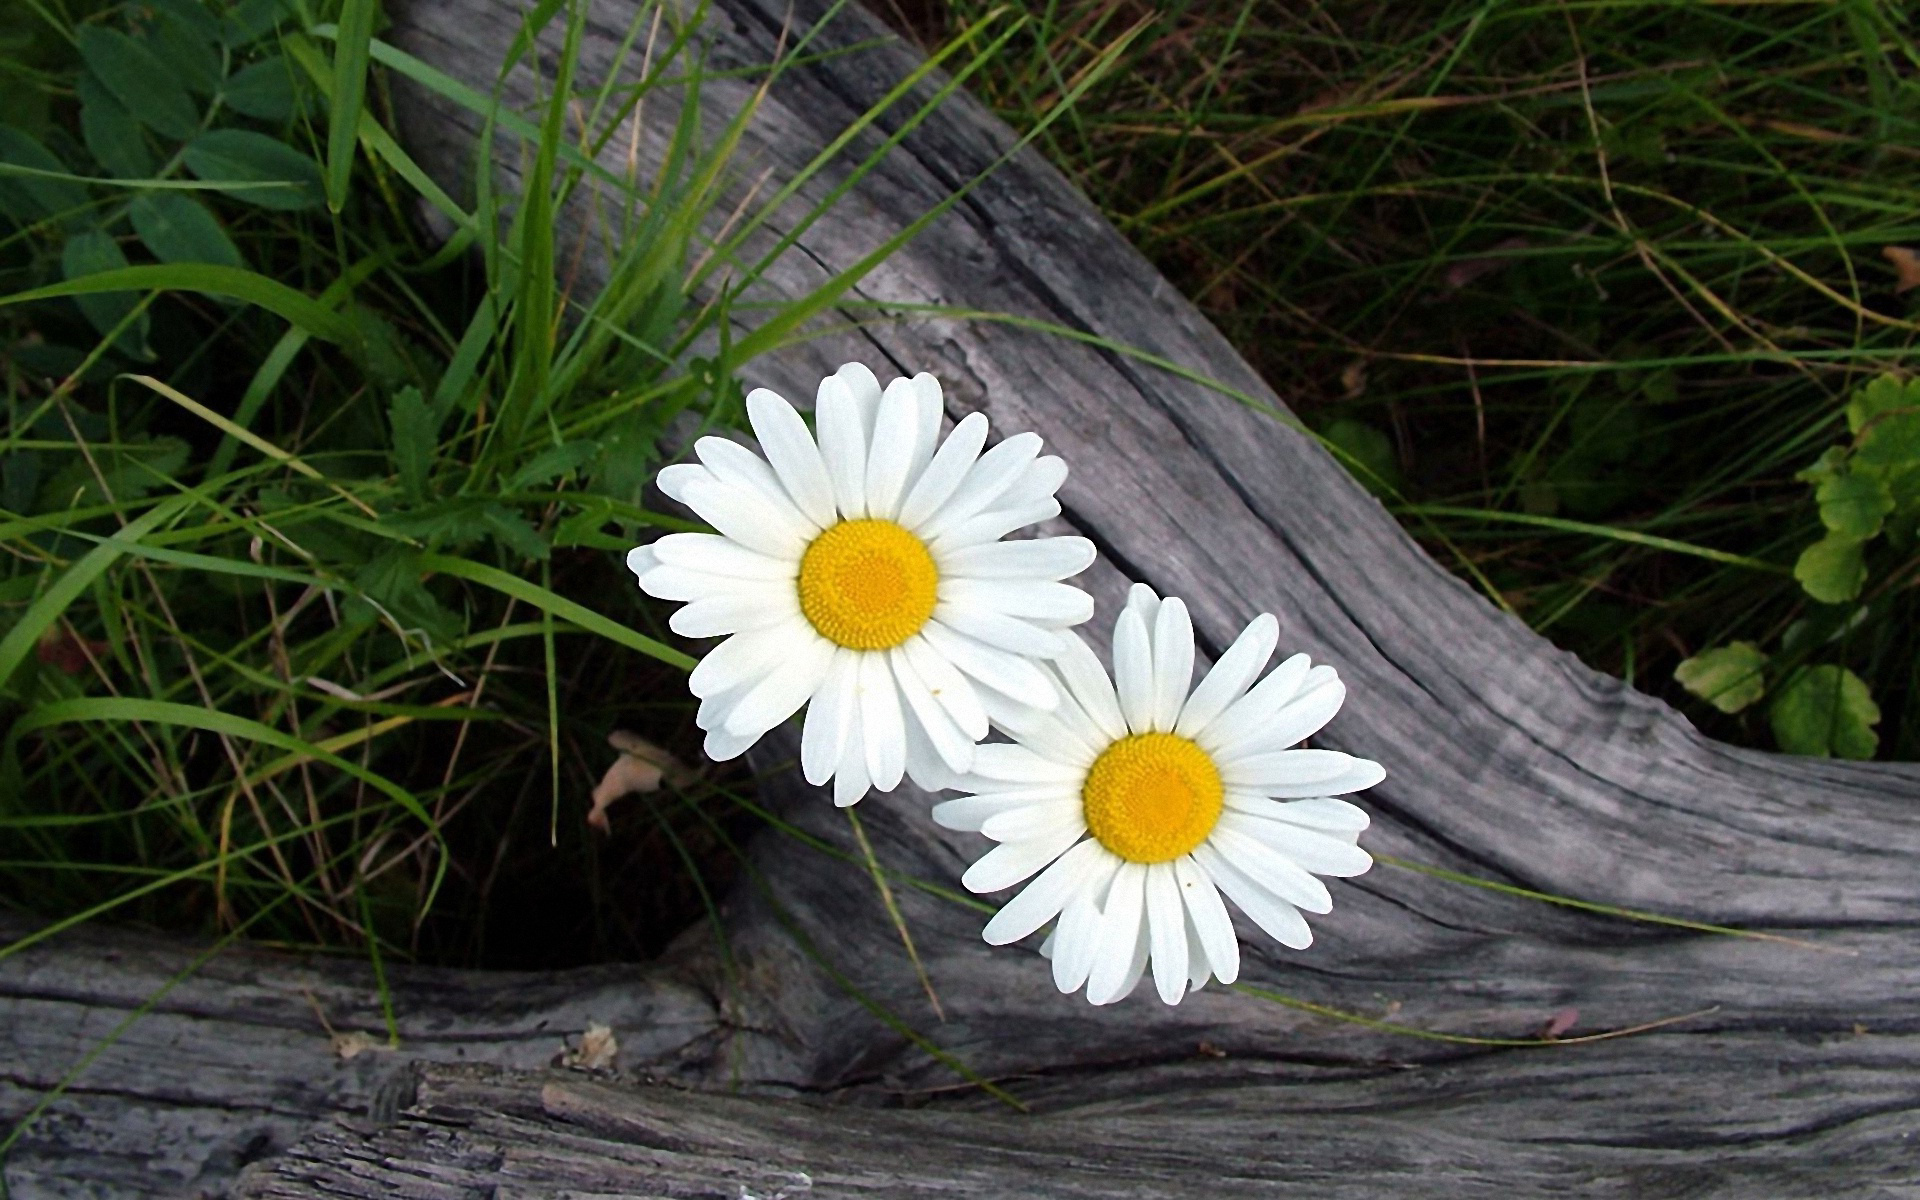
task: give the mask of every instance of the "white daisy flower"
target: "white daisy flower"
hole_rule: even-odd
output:
[[[1150,961],[1159,996],[1170,1005],[1214,977],[1227,984],[1238,978],[1239,945],[1221,893],[1281,945],[1305,949],[1312,936],[1300,912],[1330,912],[1332,898],[1317,876],[1350,877],[1367,871],[1373,860],[1355,844],[1369,817],[1355,805],[1332,797],[1372,787],[1385,777],[1378,763],[1327,750],[1291,749],[1333,718],[1346,694],[1333,669],[1295,654],[1255,684],[1277,643],[1278,622],[1261,613],[1190,692],[1195,640],[1185,603],[1136,584],[1114,630],[1112,679],[1076,634],[1070,650],[1049,664],[1065,697],[1052,713],[1029,712],[1007,727],[1015,742],[979,746],[972,772],[952,786],[974,794],[934,806],[934,820],[947,828],[977,831],[999,843],[968,869],[962,880],[975,893],[997,892],[1041,872],[988,922],[983,935],[990,945],[1011,944],[1059,918],[1042,948],[1062,993],[1085,987],[1088,1001],[1106,1005],[1132,993]]]
[[[834,783],[835,803],[851,805],[873,788],[891,792],[904,773],[929,790],[968,770],[993,713],[1051,710],[1060,698],[1051,675],[1035,664],[1077,640],[1062,631],[1092,616],[1092,597],[1061,580],[1090,566],[1095,547],[1079,536],[1001,542],[1012,531],[1055,516],[1066,467],[1033,433],[1017,434],[982,453],[989,427],[984,414],[971,413],[941,442],[942,391],[927,372],[882,387],[868,368],[852,362],[821,382],[815,409],[818,443],[795,408],[775,393],[757,388],[746,397],[747,412],[765,458],[726,438],[704,437],[694,445],[699,462],[668,466],[658,476],[662,491],[695,511],[719,532],[670,534],[630,552],[626,561],[650,596],[687,602],[669,621],[685,637],[726,637],[690,675],[707,754],[718,762],[734,758],[805,705],[801,768],[810,784]]]

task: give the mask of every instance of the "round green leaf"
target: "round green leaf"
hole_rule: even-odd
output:
[[[1834,665],[1819,665],[1797,672],[1780,690],[1770,709],[1770,718],[1779,746],[1788,753],[1870,760],[1877,750],[1878,738],[1873,728],[1882,718],[1865,682],[1850,670]]]
[[[1726,646],[1710,649],[1683,661],[1675,670],[1675,678],[1689,693],[1706,701],[1722,712],[1736,713],[1761,699],[1766,691],[1762,670],[1769,658],[1751,642],[1737,641]]]
[[[188,168],[200,179],[218,183],[273,184],[281,186],[223,187],[218,189],[239,199],[264,207],[290,211],[317,206],[322,198],[320,170],[313,159],[281,141],[256,132],[234,129],[217,129],[202,134],[186,146],[184,156]]]
[[[241,69],[227,80],[222,91],[223,99],[228,106],[244,115],[275,123],[284,122],[291,117],[294,109],[295,93],[290,61],[283,55],[276,55]]]
[[[1348,467],[1359,481],[1371,491],[1384,493],[1401,485],[1402,477],[1392,442],[1386,434],[1373,426],[1352,418],[1341,418],[1333,421],[1322,431],[1322,438],[1346,457],[1342,464]]]
[[[151,151],[137,123],[124,105],[91,74],[83,74],[78,80],[77,89],[81,104],[80,116],[83,139],[88,150],[109,175],[125,179],[149,178],[154,172],[155,164]]]
[[[69,237],[63,249],[62,263],[64,278],[72,280],[129,266],[128,260],[114,238],[100,230],[88,230]],[[90,323],[103,335],[112,332],[137,305],[137,296],[130,292],[103,292],[75,296],[74,300]],[[115,346],[130,355],[143,358],[151,356],[146,349],[147,315],[143,315],[121,335]]]
[[[1879,533],[1883,518],[1894,509],[1894,500],[1885,480],[1872,470],[1855,469],[1846,473],[1830,475],[1818,484],[1816,495],[1822,522],[1832,533],[1859,540],[1871,538]]]
[[[166,65],[147,48],[121,32],[96,25],[84,25],[77,33],[78,48],[89,69],[135,118],[167,137],[182,140],[192,137],[200,125],[199,111],[178,79],[178,73]]]
[[[1822,603],[1837,604],[1854,600],[1860,593],[1867,575],[1862,555],[1860,540],[1837,533],[1832,533],[1804,550],[1795,564],[1794,575],[1809,595]]]
[[[177,191],[142,193],[132,201],[128,214],[143,244],[163,263],[207,263],[236,267],[242,266],[241,256],[211,211],[199,200]]]
[[[88,201],[87,189],[72,180],[49,178],[44,175],[12,174],[0,172],[0,211],[22,223],[30,223],[43,218],[84,208]],[[38,172],[68,173],[69,168],[41,143],[23,131],[7,125],[0,125],[0,162]]]

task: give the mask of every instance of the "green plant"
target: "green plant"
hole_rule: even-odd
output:
[[[1223,330],[1302,418],[1336,448],[1442,562],[1593,665],[1668,696],[1717,736],[1771,746],[1773,724],[1699,702],[1672,675],[1696,650],[1740,640],[1770,648],[1775,689],[1803,662],[1845,660],[1883,710],[1881,754],[1920,754],[1920,644],[1912,636],[1911,547],[1894,534],[1842,534],[1799,563],[1827,596],[1849,590],[1856,540],[1872,582],[1832,611],[1794,576],[1816,514],[1795,476],[1835,435],[1860,384],[1902,363],[1919,328],[1903,270],[1920,238],[1907,196],[1920,181],[1920,161],[1906,148],[1920,131],[1919,50],[1908,13],[1871,0],[1813,7],[1453,0],[1305,8],[1272,0],[1192,0],[1171,4],[1053,0],[1021,6],[1032,20],[979,84],[999,113],[1023,126],[1121,29],[1137,29],[1123,63],[1041,139],[1048,152]],[[1849,469],[1827,488],[1828,511],[1865,530],[1878,494]],[[942,32],[987,6],[950,0],[925,25]]]

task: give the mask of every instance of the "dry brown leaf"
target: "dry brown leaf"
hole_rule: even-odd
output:
[[[344,1034],[333,1034],[330,1039],[332,1051],[342,1061],[350,1060],[363,1053],[373,1051],[382,1052],[391,1051],[397,1048],[387,1042],[362,1031],[352,1031]]]
[[[1340,380],[1343,391],[1343,399],[1354,400],[1363,395],[1366,389],[1368,378],[1368,361],[1362,357],[1351,362],[1341,371]]]
[[[594,1023],[580,1036],[579,1045],[565,1047],[560,1058],[560,1065],[570,1068],[594,1071],[612,1070],[619,1051],[619,1045],[613,1030],[607,1025]]]
[[[697,777],[671,754],[629,731],[618,729],[609,734],[608,743],[621,754],[609,767],[592,794],[592,806],[586,818],[589,826],[603,833],[611,832],[607,811],[614,802],[627,795],[657,792],[664,782],[677,788],[684,787]]]
[[[1545,1022],[1539,1031],[1539,1037],[1544,1040],[1558,1039],[1572,1028],[1578,1020],[1580,1010],[1570,1007],[1558,1011]]]
[[[1920,254],[1908,247],[1888,245],[1882,247],[1882,255],[1892,263],[1897,273],[1895,293],[1900,294],[1920,286]]]

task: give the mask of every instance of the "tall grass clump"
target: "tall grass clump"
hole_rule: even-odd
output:
[[[0,708],[0,903],[55,919],[36,938],[94,916],[447,962],[530,966],[646,955],[701,911],[724,880],[745,807],[711,803],[730,781],[698,770],[601,840],[580,819],[614,737],[696,759],[683,653],[669,646],[620,561],[644,527],[682,527],[644,504],[668,424],[738,422],[743,365],[801,329],[911,233],[734,338],[729,300],[771,261],[741,247],[805,179],[741,209],[731,155],[754,105],[703,121],[703,9],[641,4],[622,45],[624,68],[590,80],[577,73],[586,4],[538,5],[501,76],[544,38],[538,106],[519,113],[384,44],[373,0],[302,6],[293,0],[157,1],[10,15],[26,68],[6,85],[30,96],[0,127],[0,316],[8,349],[0,524]],[[395,88],[477,114],[476,196],[451,197],[409,157],[391,130]],[[644,115],[673,131],[657,167],[640,168],[625,151]],[[521,141],[517,186],[501,195],[489,162],[499,140]],[[935,57],[962,79],[980,63],[955,48]],[[755,76],[764,83],[806,50],[803,37]],[[951,81],[904,122],[909,127],[959,85]],[[450,241],[422,232],[423,206]]]
[[[1915,522],[1920,512],[1920,394],[1904,389],[1920,274],[1920,228],[1911,199],[1920,183],[1920,55],[1905,8],[1872,0],[1817,5],[1461,0],[1324,6],[1248,0],[1147,5],[1121,0],[1057,0],[1024,5],[1032,19],[976,85],[1008,120],[1027,125],[1120,30],[1145,26],[1122,61],[1040,143],[1227,333],[1284,397],[1370,480],[1413,533],[1495,600],[1598,667],[1671,699],[1715,736],[1803,753],[1910,758],[1920,753]],[[941,36],[990,6],[957,0],[905,14]]]

